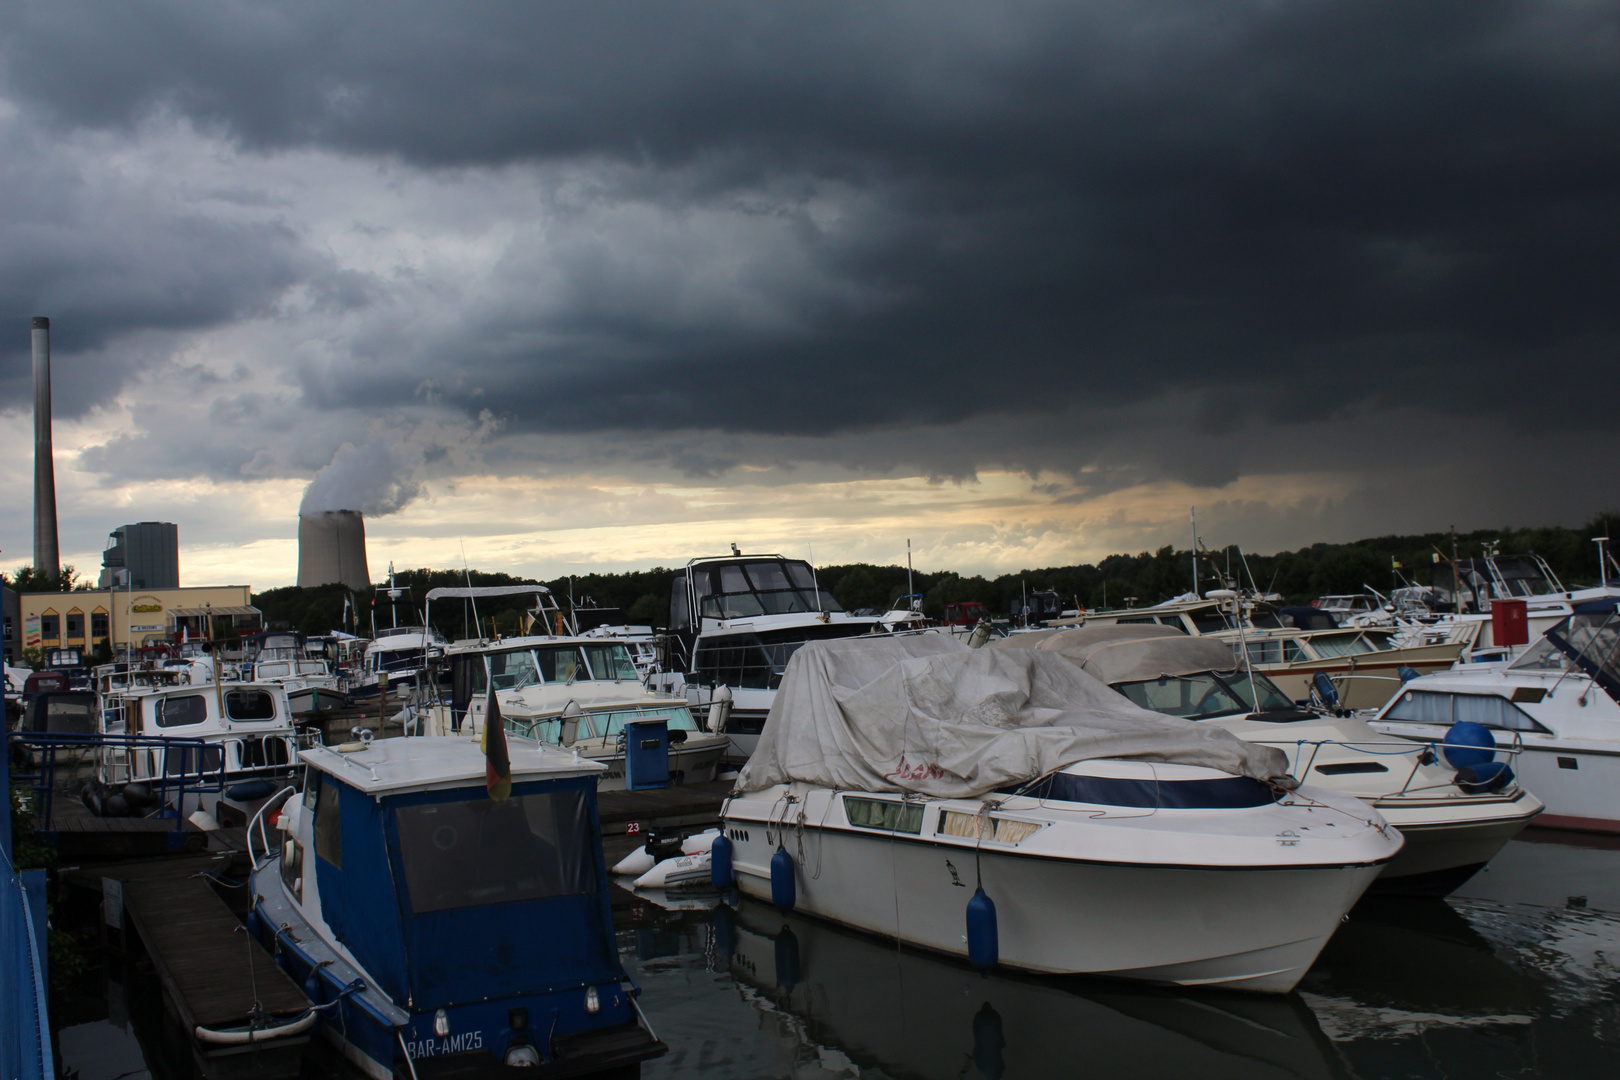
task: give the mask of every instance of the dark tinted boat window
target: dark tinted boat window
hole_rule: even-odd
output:
[[[341,834],[339,810],[339,790],[332,781],[320,779],[314,826],[315,843],[317,856],[326,860],[335,867],[341,868]]]
[[[1035,798],[1100,805],[1170,809],[1203,809],[1255,807],[1274,803],[1280,794],[1266,785],[1246,777],[1226,777],[1215,779],[1169,781],[1091,776],[1057,773],[1018,793]]]
[[[582,791],[563,791],[513,797],[502,804],[483,797],[468,801],[401,807],[396,811],[400,846],[412,909],[415,913],[596,892],[597,877],[590,845],[590,824],[585,795]]]
[[[165,728],[198,724],[207,719],[206,699],[201,695],[182,696],[161,698],[155,704],[156,720],[157,726]]]
[[[226,714],[233,721],[254,721],[274,719],[276,715],[274,701],[270,693],[262,690],[238,690],[225,693]]]

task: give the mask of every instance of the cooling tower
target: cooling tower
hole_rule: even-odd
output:
[[[366,555],[363,517],[359,511],[337,510],[299,514],[299,558],[297,583],[301,588],[340,583],[356,590],[367,588],[370,584]]]

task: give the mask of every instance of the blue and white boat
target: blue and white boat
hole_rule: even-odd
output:
[[[486,791],[486,758],[473,740],[421,736],[301,751],[306,768],[302,794],[288,799],[281,811],[282,846],[256,862],[252,928],[320,1008],[321,1029],[357,1067],[377,1080],[503,1074],[513,1067],[528,1067],[532,1076],[639,1075],[639,1063],[666,1051],[646,1022],[616,951],[596,803],[598,765],[569,753],[516,742],[510,746],[512,790],[499,802]]]

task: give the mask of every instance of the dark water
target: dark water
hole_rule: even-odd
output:
[[[643,1008],[672,1053],[643,1069],[651,1077],[824,1078],[1176,1077],[1264,1079],[1274,1077],[1620,1077],[1620,850],[1567,843],[1513,842],[1488,870],[1447,901],[1370,903],[1355,910],[1295,994],[1280,998],[1226,993],[1176,993],[1105,981],[981,977],[966,967],[747,902],[736,912],[712,909],[713,900],[614,891],[615,920],[626,967],[643,988]],[[84,1080],[190,1077],[189,1058],[162,1017],[151,972],[115,959],[56,994],[62,1060]],[[328,1053],[314,1051],[305,1068],[308,1077],[354,1077]]]

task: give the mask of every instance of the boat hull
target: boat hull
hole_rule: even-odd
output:
[[[1437,813],[1402,807],[1400,799],[1377,800],[1372,804],[1399,831],[1406,841],[1400,853],[1389,863],[1371,891],[1379,894],[1443,896],[1452,892],[1485,866],[1511,839],[1531,824],[1541,811],[1541,801],[1522,788],[1515,795],[1494,807],[1460,808],[1460,816],[1447,820],[1437,820]]]
[[[1600,745],[1594,740],[1571,740],[1536,734],[1523,734],[1516,743],[1511,733],[1493,732],[1502,751],[1518,749],[1518,753],[1506,758],[1514,770],[1521,786],[1534,793],[1545,805],[1545,810],[1531,823],[1533,827],[1620,834],[1620,744]],[[1373,723],[1376,730],[1426,742],[1441,743],[1449,729],[1443,726],[1389,721]]]
[[[1294,988],[1349,909],[1383,869],[1380,864],[1267,868],[1212,868],[1114,864],[983,851],[979,854],[925,840],[806,827],[807,860],[797,878],[797,911],[957,957],[968,957],[964,909],[978,882],[996,904],[1000,964],[1041,974],[1094,974],[1173,984],[1284,993]],[[742,830],[750,839],[736,843],[734,862],[741,891],[759,900],[771,901],[770,859],[774,852],[762,821]]]

